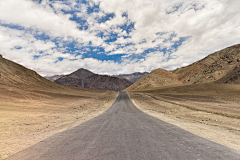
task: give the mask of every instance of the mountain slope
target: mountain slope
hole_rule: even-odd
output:
[[[54,82],[58,84],[67,86],[80,87],[84,88],[84,86],[83,79],[93,75],[95,74],[85,69],[82,68],[68,75],[66,75],[55,80]]]
[[[53,82],[58,79],[64,76],[65,75],[56,75],[52,76],[47,76],[43,77]]]
[[[101,89],[106,90],[110,90],[121,91],[125,89],[131,85],[133,83],[127,80],[118,78],[119,77],[114,77],[106,75],[100,75],[94,74],[96,75],[93,75],[84,79],[84,87],[87,88]]]
[[[0,56],[0,109],[1,113],[0,120],[1,124],[0,135],[0,159],[4,159],[41,141],[55,134],[71,128],[81,123],[99,115],[111,106],[111,105],[115,100],[118,93],[113,91],[99,90],[62,86],[48,80],[42,77],[35,72]]]
[[[23,66],[8,60],[0,56],[0,85],[5,86],[23,88],[28,88],[28,86],[31,86],[31,88],[49,89],[50,88],[62,88],[62,87],[44,78],[39,75],[34,71],[26,68]]]
[[[220,79],[215,82],[217,83],[221,83],[236,84],[240,84],[240,66],[236,66],[238,67],[235,67],[233,71],[228,74]]]
[[[180,68],[170,71],[160,72],[156,75],[155,70],[145,77],[144,77],[130,87],[125,90],[129,90],[127,91],[133,90],[144,89],[148,89],[156,87],[161,87],[177,85],[194,84],[208,83],[216,81],[226,76],[232,72],[236,67],[240,65],[240,45],[238,44],[216,52],[210,55],[205,58],[185,67]],[[169,79],[169,75],[174,76],[174,82],[172,78]],[[235,71],[232,76],[238,72]],[[234,82],[237,83],[238,81]],[[160,70],[162,69],[157,69]]]
[[[82,68],[70,74],[60,78],[54,81],[56,83],[61,85],[77,87],[88,88],[94,89],[111,90],[120,91],[125,89],[131,85],[133,83],[127,80],[112,76],[102,75],[95,74],[85,69],[82,69]]]
[[[179,82],[178,78],[171,73],[165,70],[161,69],[157,69],[153,71],[146,76],[142,78],[138,81],[132,85],[128,88],[126,89],[128,90],[132,90],[145,89],[158,87],[171,85],[175,85],[179,84]]]
[[[68,77],[77,78],[83,79],[88,77],[94,75],[94,73],[88,70],[82,68],[80,69],[79,69],[76,71],[68,75]]]
[[[140,79],[150,73],[146,72],[142,72],[144,73],[139,72],[135,72],[135,73],[130,74],[126,74],[114,75],[117,77],[122,79],[126,79],[134,83],[138,81]]]

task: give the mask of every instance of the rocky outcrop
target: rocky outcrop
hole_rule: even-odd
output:
[[[235,67],[233,71],[227,74],[227,75],[216,81],[216,83],[220,83],[235,84],[240,84],[240,66],[236,66],[238,67]]]

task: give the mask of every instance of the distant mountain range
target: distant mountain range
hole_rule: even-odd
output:
[[[64,76],[65,75],[56,75],[52,76],[47,76],[43,77],[53,82],[58,79]]]
[[[43,90],[61,90],[65,87],[61,85],[86,88],[93,89],[112,90],[119,91],[123,90],[133,84],[133,83],[127,80],[116,77],[105,75],[101,75],[95,74],[85,69],[80,69],[68,75],[63,76],[54,81],[57,83],[54,83],[40,76],[36,72],[16,63],[15,63],[4,58],[0,54],[0,88],[3,91],[6,88],[1,88],[2,87],[16,87],[20,89],[24,89]]]
[[[85,69],[80,69],[68,75],[51,77],[52,82],[55,78],[55,83],[53,83],[42,77],[35,72],[11,61],[4,58],[0,55],[0,84],[6,86],[18,86],[19,88],[29,86],[32,88],[46,89],[61,88],[61,86],[55,84],[56,83],[62,85],[77,87],[96,89],[112,90],[119,91],[124,90],[129,91],[150,89],[185,85],[196,84],[213,83],[240,84],[240,45],[235,45],[211,54],[205,58],[185,67],[179,68],[171,71],[167,71],[163,69],[158,69],[154,70],[150,73],[139,73],[127,74],[112,76],[95,74]]]
[[[133,83],[137,82],[139,80],[143,77],[147,75],[148,74],[150,73],[146,72],[141,72],[143,73],[139,72],[135,72],[135,73],[130,74],[126,74],[114,75],[117,77],[122,79],[126,79],[132,82]]]
[[[86,88],[96,89],[111,90],[120,91],[125,89],[131,85],[133,84],[133,83],[125,79],[122,79],[114,76],[102,75],[94,74],[94,73],[82,68],[68,75],[63,76],[55,80],[54,82],[61,85]]]
[[[221,83],[240,84],[240,43],[239,45],[235,45],[211,54],[205,58],[185,67],[179,68],[171,71],[167,71],[163,69],[158,69],[154,70],[146,76],[142,78],[138,81],[125,90],[129,91],[138,90],[142,90],[166,87],[173,86],[187,85],[192,84],[215,83]]]
[[[122,78],[120,79],[125,79],[133,83],[137,82],[137,81],[148,74],[150,73],[148,72],[137,72],[130,74],[126,74],[112,75],[115,77]],[[45,76],[45,78],[53,82],[58,79],[66,75],[55,75],[53,76]]]

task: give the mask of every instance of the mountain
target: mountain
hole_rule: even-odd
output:
[[[133,90],[144,89],[160,87],[162,86],[175,85],[179,84],[178,78],[171,73],[165,70],[161,69],[157,69],[155,70],[154,70],[146,76],[142,78],[138,81],[132,85],[126,90]]]
[[[161,69],[157,69],[153,71],[146,76],[141,79],[125,90],[127,91],[134,90],[149,89],[158,87],[175,86],[193,84],[212,83],[210,82],[223,83],[239,83],[239,74],[240,56],[240,44],[238,44],[216,52],[210,55],[205,58],[187,66],[170,71],[168,71]]]
[[[233,71],[227,74],[227,75],[216,81],[216,83],[221,83],[236,84],[240,84],[240,66],[236,66],[238,67],[235,67]]]
[[[88,77],[92,75],[94,75],[94,73],[88,70],[82,68],[80,69],[79,69],[76,71],[68,75],[68,77],[77,78],[83,79]]]
[[[66,79],[66,81],[71,81],[71,79],[72,78],[75,79],[73,78],[78,78],[82,79],[92,75],[95,74],[85,69],[82,68],[74,72],[67,76],[69,77]],[[58,79],[61,79],[59,78],[66,76],[64,75],[56,75],[52,76],[49,76],[43,77],[53,82]],[[59,83],[61,83],[60,80]],[[71,77],[70,79],[69,76],[70,77]],[[70,86],[72,86],[71,84]]]
[[[138,81],[140,79],[150,73],[146,72],[142,72],[144,73],[139,72],[135,72],[135,73],[130,74],[126,74],[114,75],[117,77],[122,79],[126,79],[134,83]]]
[[[27,88],[31,88],[29,87],[30,85],[32,89],[36,89],[37,88],[42,90],[43,89],[58,88],[62,88],[62,87],[44,78],[39,75],[34,71],[26,68],[23,66],[8,60],[0,56],[0,85],[3,87],[8,87]]]
[[[133,83],[125,79],[119,79],[121,78],[105,75],[99,75],[95,74],[91,76],[84,79],[84,87],[87,88],[101,89],[106,90],[110,90],[121,91],[125,89],[131,85],[133,84]]]
[[[133,84],[133,83],[127,80],[112,76],[102,75],[95,74],[85,69],[82,68],[68,75],[62,77],[54,81],[56,83],[62,85],[77,87],[87,88],[96,89],[111,90],[120,91],[125,89],[131,85]]]
[[[64,76],[65,75],[55,75],[53,76],[47,76],[43,77],[53,82],[57,79],[58,79]]]
[[[190,65],[182,68],[171,71],[174,74],[179,77],[180,80],[184,83],[192,84],[192,83],[196,84],[197,83],[207,83],[215,81],[222,78],[223,77],[230,73],[235,67],[239,65],[240,51],[240,45],[235,45],[219,51],[212,54],[211,54],[205,58]]]
[[[54,82],[58,84],[67,86],[80,87],[84,88],[84,86],[83,79],[84,79],[90,76],[94,75],[95,74],[85,69],[82,68],[70,74],[59,78],[54,81]]]

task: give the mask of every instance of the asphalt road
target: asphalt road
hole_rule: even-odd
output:
[[[152,117],[142,112],[136,108],[126,93],[122,92],[110,109],[101,115],[74,128],[57,134],[45,140],[40,142],[33,146],[16,154],[8,159],[21,160],[21,159],[34,160],[106,160],[166,160],[235,160],[240,159],[240,152],[202,138],[188,132],[182,129]]]

